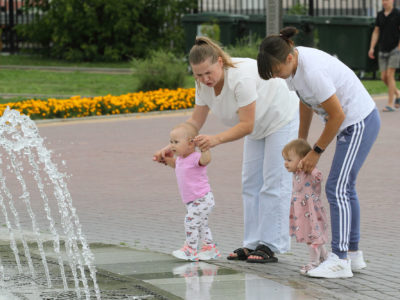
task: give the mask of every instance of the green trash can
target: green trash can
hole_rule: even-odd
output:
[[[372,32],[374,28],[375,21],[375,17],[357,16],[320,16],[318,17],[314,17],[315,26],[318,33],[318,48],[326,52],[336,56],[343,62],[352,69],[369,72],[375,72],[378,68],[376,60],[371,60],[368,56],[368,52],[370,45],[370,40]]]
[[[313,17],[301,15],[283,15],[283,27],[291,26],[295,27],[299,30],[298,34],[294,36],[293,40],[296,46],[301,46],[314,47],[314,28]]]
[[[184,28],[185,38],[185,50],[188,52],[194,44],[196,36],[201,36],[207,29],[212,30],[213,24],[218,25],[220,32],[220,37],[219,42],[225,46],[235,44],[238,39],[242,38],[246,29],[245,24],[249,17],[245,15],[233,14],[218,12],[206,12],[208,13],[188,14],[183,16],[181,20]]]
[[[263,39],[266,35],[266,15],[249,15],[246,24],[247,32],[246,30],[246,35],[247,35],[251,38],[255,38],[255,39],[259,38]]]
[[[298,28],[299,32],[294,38],[295,44],[301,46],[307,46],[312,47],[314,44],[314,37],[313,24],[312,17],[305,16],[301,15],[283,15],[283,27],[292,26]],[[249,15],[246,24],[247,29],[246,34],[252,37],[252,36],[263,38],[266,36],[266,15]]]

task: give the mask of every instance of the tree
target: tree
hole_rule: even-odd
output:
[[[282,27],[282,13],[283,15],[282,1],[278,0],[267,0],[266,13],[266,32],[267,36],[273,34],[279,34],[279,32]]]

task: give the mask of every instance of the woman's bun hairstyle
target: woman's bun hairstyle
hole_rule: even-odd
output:
[[[297,28],[293,27],[284,27],[280,32],[280,36],[285,39],[289,40],[298,33],[298,32]]]

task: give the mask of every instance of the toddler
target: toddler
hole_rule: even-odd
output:
[[[184,246],[180,249],[172,252],[172,255],[180,259],[193,261],[214,259],[221,256],[213,241],[211,231],[208,226],[208,217],[212,210],[215,204],[213,195],[210,188],[206,171],[206,166],[211,162],[211,155],[209,150],[201,152],[195,151],[195,146],[194,138],[198,135],[198,131],[195,126],[189,123],[183,123],[176,126],[170,133],[170,149],[174,155],[173,157],[165,157],[165,163],[175,169],[176,176],[181,198],[187,209],[187,213],[185,217],[184,224],[186,236],[186,240]],[[197,252],[198,247],[202,248]],[[202,245],[198,244],[202,241]]]
[[[310,174],[306,174],[305,172],[298,170],[298,165],[308,152],[312,150],[309,144],[304,139],[296,139],[287,144],[282,151],[286,169],[294,174],[293,179],[293,186],[290,213],[290,235],[296,238],[297,242],[301,243],[305,243],[309,246],[310,258],[310,263],[302,267],[300,271],[303,274],[307,274],[307,272],[316,267],[327,258],[327,252],[324,245],[327,241],[327,221],[325,209],[322,205],[320,197],[322,176],[321,172],[315,167]]]

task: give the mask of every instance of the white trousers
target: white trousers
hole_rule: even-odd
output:
[[[296,118],[287,125],[265,138],[256,140],[246,137],[244,143],[244,148],[242,174],[242,193],[244,209],[244,237],[243,246],[250,249],[255,249],[259,244],[263,244],[269,247],[273,252],[282,253],[288,251],[290,247],[289,226],[289,220],[290,204],[292,188],[292,174],[288,172],[284,166],[284,160],[281,153],[284,146],[290,141],[297,138],[298,132],[298,115]]]
[[[212,244],[213,242],[212,234],[210,229],[208,226],[208,217],[212,210],[215,205],[214,197],[212,192],[210,190],[205,196],[187,204],[186,203],[187,212],[184,223],[185,228],[186,240],[186,244],[192,248],[197,250],[199,241],[208,244]]]

